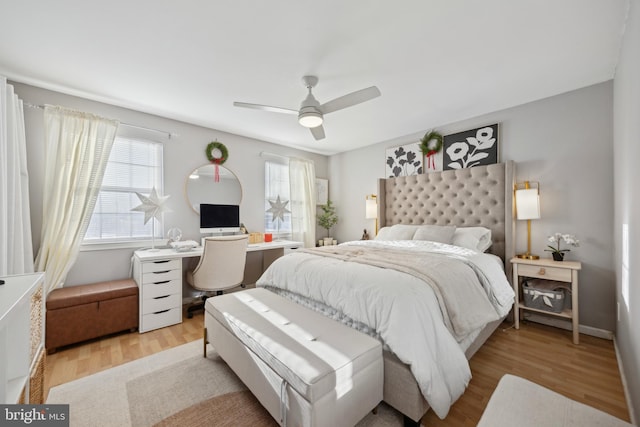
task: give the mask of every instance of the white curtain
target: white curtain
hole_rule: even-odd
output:
[[[305,159],[291,158],[289,161],[289,174],[291,209],[292,239],[296,241],[303,241],[305,247],[315,247],[316,216],[316,199],[315,176],[315,166],[313,162]]]
[[[36,271],[45,271],[45,282],[48,292],[63,285],[66,276],[76,259],[94,208],[118,125],[118,122],[90,114],[47,105],[44,110],[45,130],[45,177],[43,193],[43,212],[41,244],[36,261]]]
[[[24,122],[23,103],[14,92],[13,86],[8,84],[6,78],[0,76],[0,276],[34,272],[30,213],[25,131]]]

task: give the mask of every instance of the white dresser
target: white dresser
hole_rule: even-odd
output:
[[[42,398],[44,371],[44,302],[43,273],[28,274],[0,277],[5,283],[0,286],[0,403],[4,404],[27,403],[43,403]]]
[[[139,289],[139,332],[145,332],[182,322],[182,262],[181,258],[159,257],[157,253],[148,251],[136,251],[134,255],[133,274]]]

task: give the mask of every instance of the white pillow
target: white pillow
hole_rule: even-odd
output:
[[[457,227],[453,235],[452,244],[455,245],[484,252],[492,245],[491,234],[491,230],[484,227]]]
[[[379,230],[375,240],[412,240],[415,233],[419,226],[415,225],[396,224],[390,227],[384,227]]]
[[[424,225],[418,228],[414,235],[413,240],[423,240],[451,244],[456,228],[455,226]]]
[[[390,238],[392,234],[391,227],[383,227],[378,230],[378,232],[375,237],[374,240],[393,240]]]

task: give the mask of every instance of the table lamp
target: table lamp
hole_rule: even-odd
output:
[[[366,196],[365,215],[366,219],[375,219],[375,232],[374,236],[377,235],[378,230],[377,211],[377,196],[372,194]]]
[[[517,258],[536,260],[534,259],[539,259],[539,256],[531,254],[531,219],[540,219],[540,213],[539,188],[539,182],[532,182],[526,181],[523,183],[516,183],[515,188],[516,214],[518,220],[527,220],[527,252],[523,254],[518,254]],[[535,185],[535,188],[531,188],[531,184]]]

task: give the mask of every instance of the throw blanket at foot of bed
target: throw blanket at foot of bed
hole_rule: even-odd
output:
[[[432,288],[435,294],[442,312],[445,324],[456,339],[460,340],[478,328],[478,325],[485,325],[500,318],[488,299],[477,273],[468,263],[441,253],[430,253],[410,258],[405,251],[384,248],[349,246],[332,246],[301,251],[320,256],[330,257],[349,262],[354,262],[387,269],[392,269],[409,274],[422,280]]]
[[[383,400],[383,365],[381,344],[374,339],[264,289],[252,289],[207,299],[205,306],[205,337],[275,419],[283,426],[351,427],[363,418]]]

